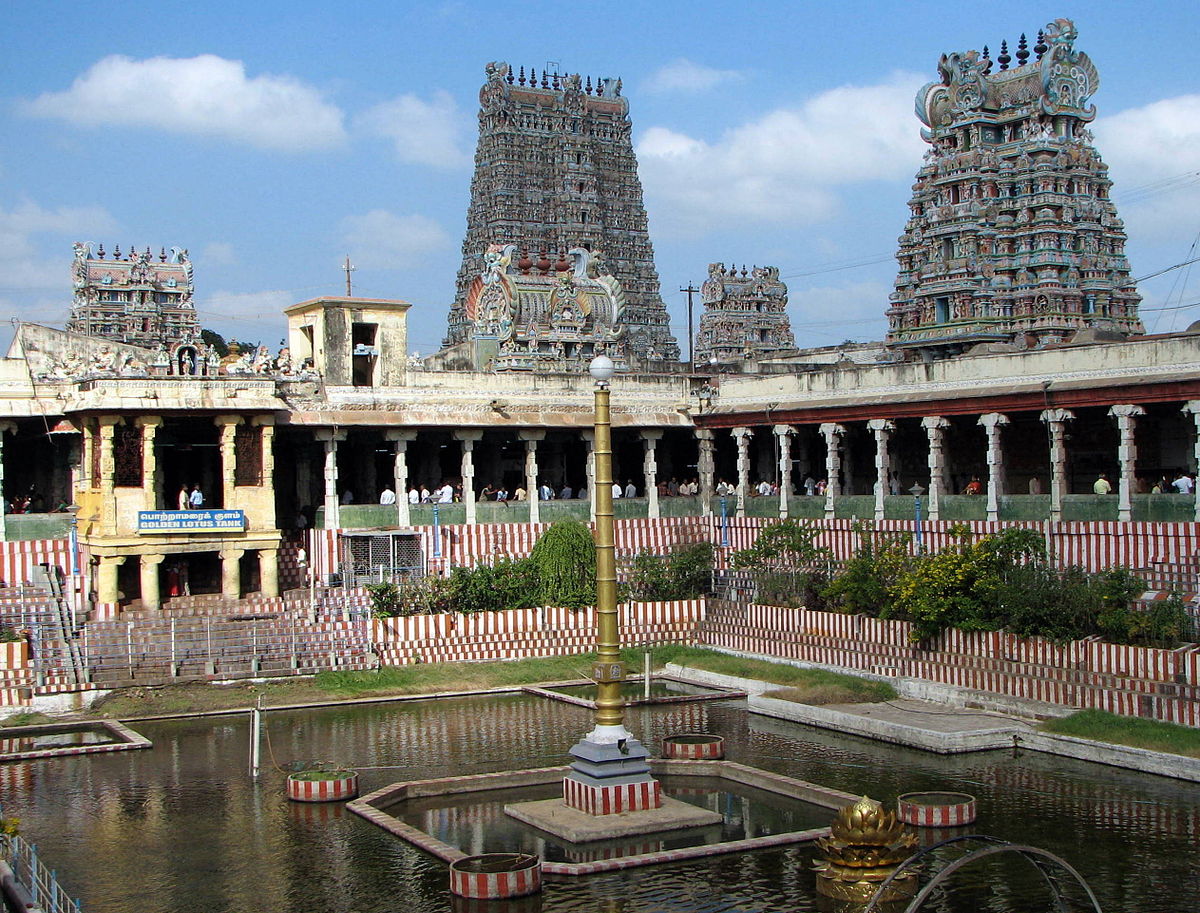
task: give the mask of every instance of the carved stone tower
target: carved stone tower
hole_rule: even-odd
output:
[[[172,345],[198,337],[199,329],[193,302],[193,269],[186,250],[173,247],[169,255],[163,248],[156,258],[147,247],[142,253],[132,248],[124,258],[118,245],[107,258],[102,244],[94,254],[89,244],[75,243],[74,248],[73,276],[74,298],[67,330],[151,349],[161,344]]]
[[[484,256],[491,245],[516,245],[516,256],[537,266],[565,260],[567,250],[581,248],[600,253],[625,293],[623,347],[631,366],[679,359],[679,348],[669,329],[669,317],[662,301],[632,144],[627,100],[622,96],[620,79],[584,80],[579,76],[520,71],[516,78],[507,63],[491,63],[486,66],[487,80],[480,93],[479,134],[461,266],[444,346],[456,346],[469,340],[471,322],[465,308],[472,282],[489,271]]]
[[[1100,85],[1097,70],[1086,54],[1072,49],[1077,32],[1071,21],[1058,18],[1039,33],[1032,59],[1023,34],[1017,47],[1015,68],[1004,41],[995,68],[987,50],[943,55],[938,66],[941,78],[918,91],[916,112],[926,126],[921,135],[930,144],[910,202],[911,214],[897,252],[899,269],[889,311],[889,345],[920,350],[927,358],[953,355],[983,341],[1038,346],[1069,340],[1081,331],[1140,335],[1139,300],[1124,251],[1126,236],[1110,197],[1111,180],[1085,126],[1097,113],[1087,102]]]
[[[705,311],[700,320],[695,359],[699,365],[738,366],[746,361],[790,355],[796,351],[787,313],[787,287],[779,278],[779,267],[755,267],[748,273],[744,266],[739,273],[735,266],[726,272],[722,263],[709,264],[709,275],[700,290]]]

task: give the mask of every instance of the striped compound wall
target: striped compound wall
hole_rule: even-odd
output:
[[[1173,650],[1116,645],[1090,639],[1060,645],[1038,638],[1021,638],[1001,632],[946,631],[930,644],[918,646],[910,641],[912,626],[907,622],[772,606],[709,606],[700,636],[705,645],[893,677],[907,677],[1082,709],[1097,709],[1200,727],[1200,645],[1189,645]]]

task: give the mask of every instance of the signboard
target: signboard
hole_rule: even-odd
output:
[[[159,510],[138,512],[138,534],[150,534],[243,532],[246,526],[245,512],[241,510]]]

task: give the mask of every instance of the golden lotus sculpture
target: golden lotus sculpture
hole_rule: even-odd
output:
[[[830,898],[856,903],[866,903],[872,898],[881,883],[917,850],[918,839],[897,817],[895,812],[885,810],[879,802],[864,796],[861,800],[840,810],[832,824],[830,838],[819,838],[817,843],[821,857],[816,864],[818,893]],[[883,901],[892,901],[910,897],[915,893],[916,873],[907,873],[891,883]]]

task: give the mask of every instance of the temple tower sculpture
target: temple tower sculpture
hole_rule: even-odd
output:
[[[899,241],[899,269],[889,311],[888,344],[918,351],[927,358],[955,355],[978,343],[1012,343],[1025,347],[1069,341],[1085,330],[1092,339],[1144,333],[1138,314],[1139,299],[1124,250],[1126,235],[1110,196],[1111,181],[1085,125],[1097,115],[1089,100],[1099,86],[1099,74],[1087,55],[1072,48],[1077,32],[1071,20],[1057,19],[1040,32],[1031,57],[1024,34],[1017,47],[1015,67],[1004,41],[994,64],[987,50],[943,55],[938,65],[941,78],[918,91],[915,107],[929,148],[913,189],[911,216]]]
[[[744,265],[739,273],[735,266],[726,271],[723,263],[711,263],[707,277],[700,289],[704,310],[700,320],[695,357],[700,366],[739,366],[748,361],[792,355],[796,350],[787,313],[787,286],[780,280],[778,267],[755,267],[748,273]]]
[[[530,262],[532,272],[549,276],[573,248],[600,252],[625,293],[623,347],[631,367],[679,360],[679,348],[669,329],[669,317],[662,300],[631,138],[631,122],[619,79],[582,80],[581,76],[521,70],[517,77],[505,62],[487,64],[487,80],[480,93],[479,134],[461,265],[444,348],[456,347],[471,340],[475,324],[465,308],[473,282],[491,271],[484,258],[489,248],[514,246],[513,261]]]
[[[199,328],[193,301],[193,269],[187,250],[176,247],[168,254],[164,247],[156,257],[148,247],[142,252],[131,247],[124,257],[118,244],[109,258],[102,244],[95,253],[88,243],[75,243],[74,248],[73,276],[74,298],[67,329],[82,334],[152,349],[162,344],[170,346],[199,337]]]

